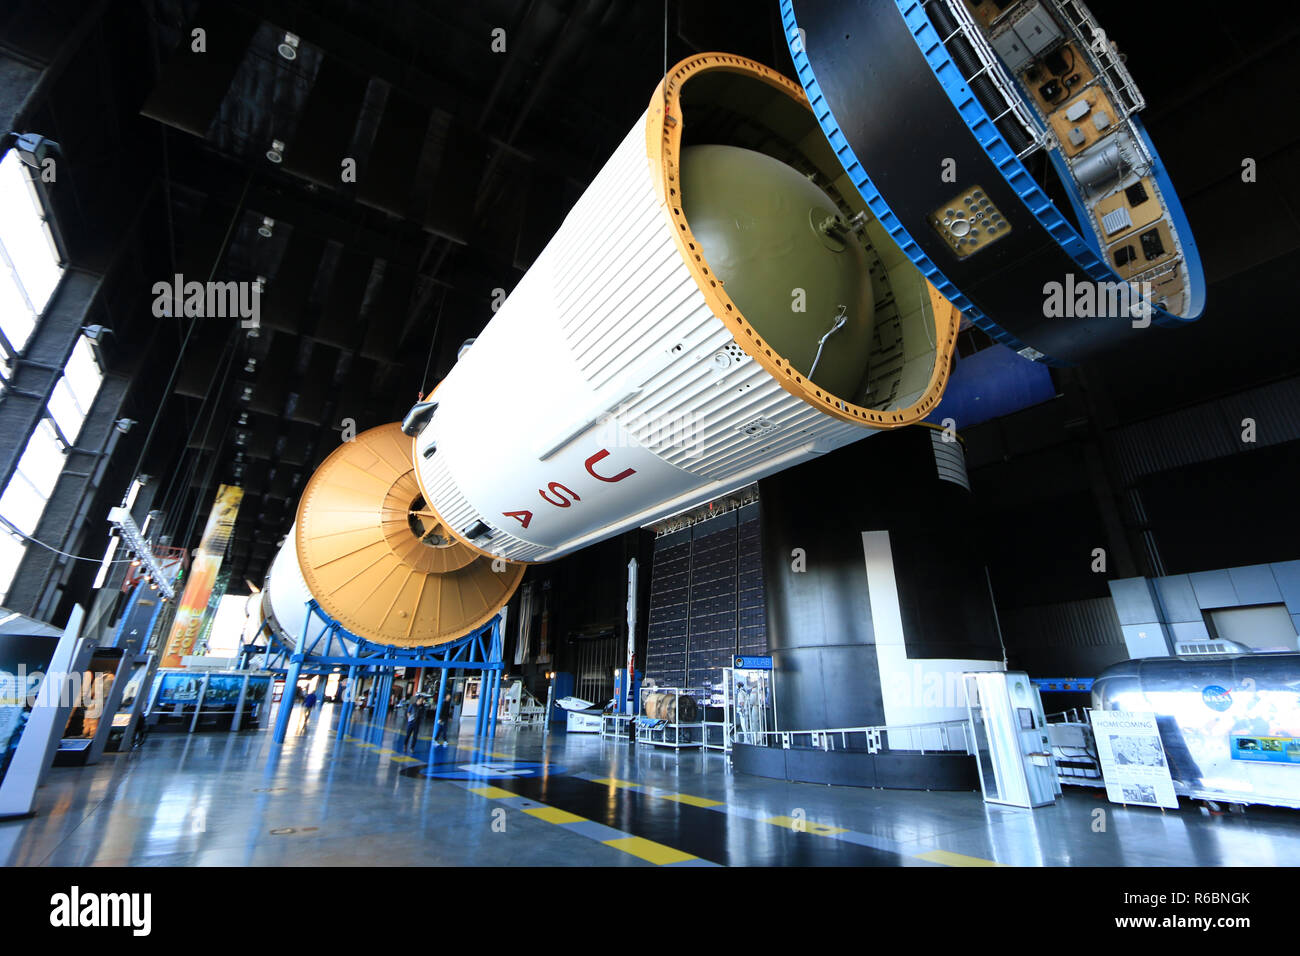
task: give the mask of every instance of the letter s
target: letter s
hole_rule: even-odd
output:
[[[565,486],[557,482],[551,482],[548,486],[549,491],[557,496],[558,500],[549,497],[546,489],[539,489],[539,495],[548,502],[558,507],[565,508],[570,507],[573,502],[565,498],[563,493],[566,493],[572,497],[573,501],[581,501],[580,496]]]

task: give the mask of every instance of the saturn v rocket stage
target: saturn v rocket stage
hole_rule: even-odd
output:
[[[1020,300],[1008,305],[988,292],[994,273],[1003,286],[1056,243],[1094,279],[1119,278],[1098,259],[1030,185],[1016,155],[995,155],[1003,142],[974,105],[939,45],[897,66],[915,80],[911,95],[938,82],[946,95],[926,98],[928,139],[881,145],[878,137],[898,128],[912,108],[875,90],[871,116],[861,110],[865,63],[891,62],[893,4],[807,4],[808,52],[789,0],[781,8],[802,87],[767,67],[737,56],[711,53],[684,59],[667,74],[634,125],[500,309],[433,392],[397,425],[372,430],[341,446],[309,481],[290,536],[273,565],[263,603],[267,619],[292,643],[310,598],[356,637],[385,646],[430,646],[453,640],[489,620],[511,598],[526,564],[547,561],[678,512],[871,435],[917,423],[936,410],[953,366],[961,313],[1032,360],[1088,354],[1128,333],[1113,319],[1046,325]],[[967,226],[993,237],[942,246],[951,217],[924,226],[933,198],[908,163],[939,163],[935,124],[966,151],[1001,213],[976,185],[966,184]],[[1150,186],[1180,239],[1149,250],[1148,265],[1163,275],[1159,307],[1199,309],[1202,281],[1193,243],[1158,162]],[[856,157],[868,153],[887,174],[874,184]],[[832,14],[863,19],[863,31],[820,22]],[[962,35],[982,51],[988,41],[972,21]],[[863,58],[844,57],[840,38],[865,45]],[[1142,130],[1113,123],[1114,134],[1145,142]],[[1136,202],[1135,170],[1115,186]],[[920,44],[935,27],[908,23]],[[1030,238],[1001,242],[1007,229]],[[1012,197],[998,178],[1023,187]],[[809,54],[822,49],[815,78]]]
[[[964,699],[929,699],[930,678],[1005,667],[983,563],[954,524],[970,494],[961,454],[909,432],[855,463],[863,494],[829,513],[807,491],[841,477],[815,465],[796,476],[775,474],[880,432],[917,424],[935,412],[955,364],[956,337],[964,319],[1030,361],[1058,364],[1083,360],[1131,339],[1135,329],[1194,321],[1204,304],[1204,270],[1172,184],[1136,114],[1146,102],[1082,4],[986,5],[974,18],[960,0],[904,5],[881,0],[781,0],[781,15],[799,83],[742,57],[708,52],[678,63],[530,269],[435,390],[403,419],[345,441],[312,477],[262,595],[262,612],[286,645],[305,632],[311,601],[356,639],[386,647],[425,648],[453,641],[490,621],[511,598],[528,564],[547,561],[688,509],[765,478],[764,534],[787,549],[791,521],[823,543],[820,566],[795,584],[767,557],[769,646],[790,727],[895,727],[869,774],[882,785],[942,789],[974,786],[964,763],[929,759],[949,747],[924,738],[943,722],[965,720]],[[1043,303],[1049,288],[1074,284],[1076,274],[1126,307],[1062,320]],[[1037,151],[1070,203],[1058,203],[1023,162]],[[892,500],[901,483],[921,501]]]
[[[949,373],[960,315],[903,255],[851,186],[797,84],[761,65],[732,55],[704,54],[681,62],[664,78],[648,107],[493,318],[426,402],[414,407],[404,423],[373,429],[340,446],[312,477],[301,499],[294,528],[273,564],[262,604],[268,620],[290,645],[302,630],[309,598],[356,636],[386,646],[432,646],[455,639],[488,620],[511,598],[526,564],[549,560],[700,503],[882,430],[916,423],[936,408]]]

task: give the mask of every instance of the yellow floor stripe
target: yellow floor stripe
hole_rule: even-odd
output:
[[[665,799],[698,807],[711,807],[724,805],[722,801],[715,800],[684,794],[657,794]]]
[[[827,835],[848,832],[845,828],[834,827],[809,820],[796,820],[788,816],[777,816],[763,820],[762,822],[786,828],[796,832],[807,832],[816,835]]]
[[[416,763],[421,761],[416,758],[405,756],[394,756],[390,758],[392,762],[407,763]]]
[[[978,867],[992,867],[1009,865],[976,857],[969,856],[949,851],[936,849],[922,854],[918,854],[916,858],[949,866]]]
[[[636,836],[603,841],[607,845],[655,864],[660,865],[696,859],[694,856],[656,842]]]
[[[544,806],[543,807],[525,808],[523,812],[550,823],[559,824],[582,822],[585,818],[554,807]]]
[[[470,792],[481,796],[493,798],[510,797],[518,796],[509,790],[493,786],[478,787],[468,788]]]
[[[611,777],[605,778],[593,779],[593,783],[608,785],[616,788],[639,789],[640,785],[636,783]]]

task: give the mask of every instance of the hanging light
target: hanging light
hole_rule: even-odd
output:
[[[297,51],[300,41],[298,36],[290,32],[285,32],[283,40],[277,45],[277,51],[282,58],[288,61],[293,61],[297,56]]]
[[[280,164],[283,160],[283,152],[285,148],[285,142],[278,140],[273,140],[270,148],[266,153],[266,157],[271,163]]]

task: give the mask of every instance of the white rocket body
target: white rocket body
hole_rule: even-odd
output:
[[[262,595],[264,613],[280,640],[290,648],[298,649],[305,633],[309,643],[319,634],[326,624],[318,617],[308,625],[308,603],[313,597],[301,570],[295,545],[296,523],[290,530],[272,563]],[[353,649],[354,643],[347,640],[345,646]]]
[[[656,196],[643,119],[634,126],[521,281],[431,397],[439,407],[415,438],[414,461],[425,498],[454,532],[484,550],[515,561],[547,561],[706,501],[767,475],[872,434],[874,429],[832,417],[789,391],[738,346],[725,325],[714,315],[674,242],[673,223]]]

